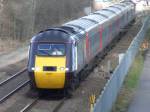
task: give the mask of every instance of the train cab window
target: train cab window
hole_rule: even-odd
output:
[[[64,56],[65,54],[65,45],[63,44],[39,44],[38,46],[37,55],[46,56]]]

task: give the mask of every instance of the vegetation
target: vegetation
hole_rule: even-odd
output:
[[[44,0],[44,3],[43,0],[0,0],[0,39],[6,39],[19,40],[23,40],[23,41],[31,38],[33,34],[34,34],[45,28],[55,25],[55,26],[62,23],[66,21],[68,21],[68,19],[73,19],[78,17],[84,14],[84,8],[90,6],[90,4],[91,0],[60,0],[62,1],[56,0]]]

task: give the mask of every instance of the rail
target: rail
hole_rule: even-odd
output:
[[[31,107],[33,106],[38,102],[39,98],[38,96],[37,98],[27,105],[19,112],[27,112],[29,109],[33,108]]]
[[[1,82],[0,81],[0,86],[1,86],[7,83],[11,80],[15,78],[26,71],[27,71],[27,68],[23,68],[22,70],[13,75],[7,79]]]
[[[2,103],[6,100],[16,92],[28,84],[29,84],[30,80],[29,80],[25,81],[25,82],[21,84],[13,90],[11,91],[7,94],[1,98],[0,99],[0,103]]]
[[[28,79],[22,82],[16,82],[14,81],[16,81],[17,77],[18,79],[20,75],[21,77],[23,73],[27,71],[27,68],[26,67],[22,69],[22,70],[11,76],[5,80],[1,82],[0,83],[0,90],[4,92],[1,92],[0,97],[0,103],[2,103],[6,100],[16,92],[18,91],[25,86],[30,83],[30,80]],[[11,89],[8,89],[8,85],[9,85]],[[16,85],[14,88],[14,84],[16,84]],[[10,86],[13,84],[13,87]],[[9,91],[6,90],[7,88],[8,90]],[[15,83],[11,83],[14,82],[15,82]]]
[[[143,25],[141,29],[130,45],[128,49],[122,59],[120,63],[116,68],[111,77],[106,84],[103,90],[97,100],[95,105],[94,106],[94,112],[110,112],[112,108],[113,104],[115,101],[117,97],[118,93],[119,92],[126,75],[135,57],[138,52],[140,46],[150,25],[150,20],[149,22],[150,17],[146,17],[143,23]]]
[[[21,111],[20,109],[20,112],[27,112],[31,110],[29,109],[32,109],[36,104],[36,102],[37,104],[40,98],[38,97],[24,107]],[[60,99],[60,101],[52,111],[53,112],[58,112],[59,110],[67,99],[65,96],[61,101]]]

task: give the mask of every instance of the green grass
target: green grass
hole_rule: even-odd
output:
[[[137,87],[139,80],[140,75],[143,68],[144,59],[143,58],[142,53],[140,53],[136,56],[135,60],[132,65],[124,82],[124,84],[117,99],[116,103],[113,107],[112,112],[127,112],[128,107],[131,100]]]
[[[139,53],[134,62],[133,63],[133,64],[128,74],[127,79],[126,81],[125,79],[125,87],[130,90],[132,90],[132,89],[137,87],[137,85],[139,78],[140,75],[142,70],[144,61],[143,57],[141,53]]]
[[[150,45],[150,28],[147,32],[146,39],[149,43]]]

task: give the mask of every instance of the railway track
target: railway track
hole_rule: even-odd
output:
[[[31,108],[34,107],[35,104],[39,101],[39,97],[36,98],[36,99],[29,103],[21,110],[19,111],[22,112],[26,112],[30,111]],[[58,104],[55,106],[56,107],[49,112],[59,112],[59,110],[62,106],[67,98],[65,97],[59,101],[58,100]],[[49,106],[50,106],[50,105],[49,104]]]
[[[37,98],[25,106],[20,112],[26,112],[30,109],[38,102],[39,98],[38,96]]]
[[[6,100],[16,92],[28,84],[29,84],[30,81],[27,77],[23,78],[24,73],[27,71],[27,68],[23,68],[23,69],[10,77],[5,80],[1,82],[0,83],[0,92],[1,90],[0,95],[0,103],[2,103]]]
[[[52,112],[59,112],[59,110],[62,106],[67,98],[63,98],[59,103],[54,109]]]
[[[18,72],[5,80],[4,79],[1,83],[0,81],[0,91],[3,91],[0,94],[0,104],[1,104],[7,100],[9,101],[9,97],[11,100],[10,96],[13,96],[18,91],[29,84],[30,80],[29,81],[28,77],[23,77],[28,75],[25,75],[25,73],[27,70],[27,68],[24,68]],[[24,100],[24,105],[21,106],[21,108],[18,108],[18,112],[25,112],[30,111],[31,108],[34,107],[39,100],[39,99],[38,95],[37,97],[32,99],[31,97],[31,100],[28,96],[28,99],[24,93],[23,97],[22,95],[20,101],[23,100]],[[54,112],[58,112],[59,108],[61,108],[61,107],[66,99],[67,98],[63,98],[63,99],[59,101],[58,99],[57,103],[58,102],[56,106],[55,104],[55,108],[51,111]],[[11,87],[12,85],[13,83],[13,87]],[[28,90],[25,92],[29,92]],[[7,111],[10,109],[6,110],[8,109],[5,110]],[[15,110],[13,107],[12,110],[14,109]],[[18,103],[19,105],[19,102]]]

